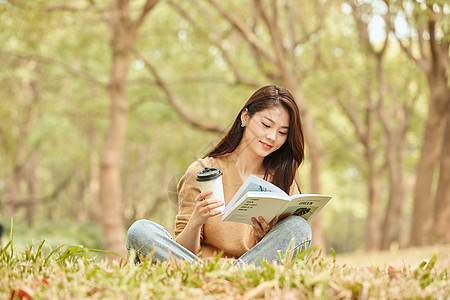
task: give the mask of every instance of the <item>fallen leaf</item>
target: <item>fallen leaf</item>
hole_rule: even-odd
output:
[[[11,291],[10,300],[21,300],[25,299],[28,300],[32,300],[32,294],[33,294],[32,290],[26,287],[22,287],[24,288],[14,289]]]

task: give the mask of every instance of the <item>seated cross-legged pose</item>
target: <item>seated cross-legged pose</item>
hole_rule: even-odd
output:
[[[291,93],[286,88],[270,85],[258,89],[249,99],[239,113],[230,129],[217,145],[203,158],[192,163],[178,184],[178,196],[179,206],[176,218],[175,239],[169,234],[165,228],[149,220],[138,220],[128,229],[127,242],[128,250],[135,249],[137,254],[136,260],[151,254],[153,262],[171,260],[185,260],[191,262],[196,262],[215,257],[221,252],[223,257],[236,259],[235,264],[249,264],[260,265],[261,260],[272,261],[280,261],[279,250],[284,254],[290,246],[296,255],[299,251],[308,249],[311,242],[311,227],[302,217],[292,215],[286,216],[277,216],[269,221],[257,215],[251,219],[253,225],[221,221],[220,212],[214,209],[228,203],[246,179],[252,174],[273,183],[290,195],[301,193],[299,187],[295,179],[295,175],[304,158],[304,140],[299,109]],[[200,191],[196,178],[197,172],[206,167],[213,167],[221,169],[224,195],[224,202],[211,196],[212,191]]]

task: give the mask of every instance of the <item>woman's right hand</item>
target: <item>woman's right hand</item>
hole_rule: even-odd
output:
[[[213,194],[213,190],[207,190],[199,194],[195,200],[195,206],[190,218],[190,222],[196,227],[200,227],[211,217],[217,216],[221,214],[221,211],[217,210],[218,211],[212,211],[217,208],[225,204],[223,201],[209,196]]]
[[[210,218],[221,214],[221,211],[211,211],[223,205],[224,202],[215,198],[211,197],[213,193],[212,189],[201,193],[196,197],[194,209],[185,228],[183,229],[181,233],[177,236],[176,241],[194,254],[198,253],[201,247],[200,243],[201,235],[201,226]]]

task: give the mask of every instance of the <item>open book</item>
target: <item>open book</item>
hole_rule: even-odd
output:
[[[277,215],[281,215],[285,213],[289,213],[301,216],[306,220],[310,222],[315,215],[322,209],[331,198],[332,196],[315,194],[298,194],[290,196],[277,186],[254,175],[250,175],[225,208],[222,218],[223,221],[238,222],[254,225],[251,221],[251,217],[257,218],[261,215],[268,223]]]

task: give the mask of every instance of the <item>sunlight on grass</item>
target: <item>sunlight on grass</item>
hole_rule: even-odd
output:
[[[104,251],[87,249],[82,246],[71,246],[63,245],[50,251],[44,251],[45,240],[28,246],[24,252],[16,252],[12,240],[0,249],[0,299],[54,299],[77,298],[108,299],[246,299],[363,299],[372,298],[397,299],[420,298],[447,299],[450,294],[448,269],[439,270],[435,268],[436,256],[431,257],[428,262],[424,262],[416,267],[355,267],[336,263],[335,257],[325,258],[315,249],[302,253],[297,257],[292,257],[289,252],[284,256],[281,264],[264,263],[262,269],[253,266],[237,267],[228,262],[217,258],[204,264],[170,263],[165,262],[154,265],[148,259],[134,266],[134,254],[117,262],[111,261],[101,258]]]

